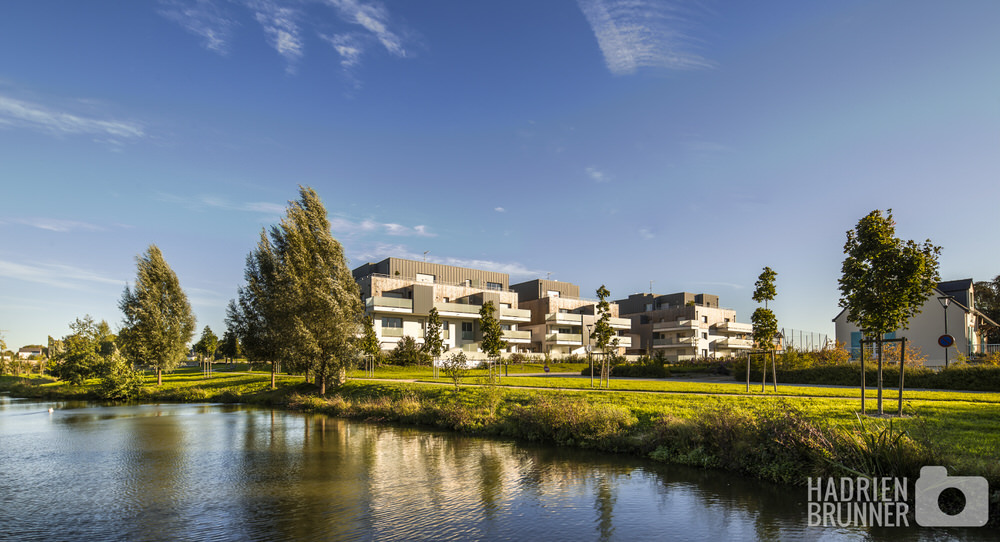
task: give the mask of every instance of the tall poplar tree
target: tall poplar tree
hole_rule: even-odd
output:
[[[603,354],[601,361],[601,382],[607,381],[610,386],[610,357],[612,353],[608,349],[617,350],[619,341],[610,323],[611,314],[610,305],[607,299],[610,295],[610,291],[603,284],[595,291],[599,301],[597,305],[598,318],[591,333],[590,338],[594,341],[595,345]]]
[[[231,322],[247,335],[241,335],[245,351],[260,348],[258,355],[282,356],[293,366],[313,374],[322,394],[326,394],[326,386],[331,376],[338,385],[346,381],[346,368],[358,355],[357,345],[363,311],[359,289],[348,268],[341,245],[332,235],[326,210],[315,191],[307,187],[300,187],[298,200],[289,203],[285,217],[262,236],[257,248],[247,259],[247,286],[240,290],[239,302],[231,301],[229,313]]]
[[[237,289],[237,299],[231,300],[227,308],[226,325],[236,336],[244,354],[250,362],[269,362],[271,367],[271,389],[275,389],[279,361],[285,344],[282,339],[282,301],[279,289],[278,262],[266,230],[262,230],[256,248],[247,256],[244,274],[245,284]]]
[[[444,345],[442,334],[442,323],[438,312],[436,308],[432,307],[429,312],[423,347],[425,351],[431,355],[433,360],[437,360],[443,351]]]
[[[162,385],[162,372],[172,370],[185,358],[188,343],[194,335],[195,319],[186,295],[181,288],[176,275],[166,262],[159,248],[151,244],[145,253],[137,257],[137,275],[134,287],[126,286],[118,307],[125,314],[120,337],[125,355],[135,363],[153,368],[157,375],[157,385]]]

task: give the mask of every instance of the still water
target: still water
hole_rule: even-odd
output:
[[[573,540],[906,540],[997,539],[997,531],[974,530],[945,532],[922,529],[827,529],[806,527],[806,489],[776,486],[725,474],[657,464],[634,458],[476,438],[425,430],[374,425],[319,416],[234,405],[171,404],[105,407],[84,403],[24,401],[0,396],[0,540]]]

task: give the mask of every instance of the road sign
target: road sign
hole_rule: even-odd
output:
[[[955,341],[954,337],[949,334],[945,334],[940,336],[938,340],[938,344],[942,347],[946,348],[950,347],[954,345]]]

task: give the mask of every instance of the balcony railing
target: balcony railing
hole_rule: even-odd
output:
[[[367,299],[366,304],[367,309],[376,311],[395,312],[412,312],[412,300],[410,299],[376,296],[374,296]]]
[[[583,337],[581,334],[565,333],[551,333],[546,335],[546,342],[555,342],[558,344],[574,344],[581,345]]]
[[[439,302],[433,304],[439,313],[451,313],[447,316],[467,317],[474,318],[479,318],[479,312],[482,307],[481,305],[477,305],[456,303],[449,303]]]
[[[717,331],[723,333],[752,333],[752,324],[735,322],[726,322],[717,324],[714,326]]]
[[[415,277],[393,276],[377,273],[376,272],[356,280],[361,281],[368,277],[399,280],[405,281],[410,283],[423,284],[432,284],[448,286],[454,286],[465,287],[483,291],[513,292],[514,291],[503,287],[501,282],[501,288],[488,288],[486,283],[491,281],[472,281],[468,284],[464,282],[451,282],[435,280],[434,282],[428,282],[418,281]]]
[[[391,328],[385,327],[387,328],[382,328],[382,337],[400,337],[404,336],[403,329],[401,328]]]
[[[690,330],[699,329],[700,325],[697,320],[687,319],[687,320],[660,322],[654,323],[652,329],[655,333],[657,331],[680,330]]]
[[[499,319],[502,321],[506,320],[509,321],[521,321],[526,322],[530,321],[531,315],[531,311],[527,309],[517,309],[501,307],[499,310]]]
[[[653,339],[653,346],[663,348],[673,347],[676,348],[683,348],[690,347],[698,341],[698,337],[686,337],[678,339],[674,338],[660,339]]]
[[[750,349],[753,345],[753,341],[749,339],[727,338],[716,340],[714,344],[719,348],[740,349]]]
[[[582,320],[580,314],[566,313],[552,313],[545,316],[545,322],[557,324],[580,325]],[[587,321],[584,318],[583,321]]]
[[[531,332],[527,330],[503,330],[503,339],[507,341],[514,342],[530,342],[531,338]]]
[[[609,318],[609,323],[613,329],[631,329],[631,319],[626,318],[614,317]]]

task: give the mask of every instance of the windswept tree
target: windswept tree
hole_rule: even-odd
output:
[[[306,187],[300,187],[300,199],[289,203],[285,217],[266,234],[262,233],[257,249],[247,258],[247,288],[241,289],[239,302],[231,302],[229,314],[233,325],[247,331],[246,338],[242,335],[245,351],[250,352],[252,342],[258,341],[264,351],[287,358],[292,366],[314,374],[321,394],[325,394],[328,380],[332,377],[338,385],[346,381],[346,368],[355,360],[363,310],[358,287],[347,266],[342,246],[332,235],[326,210],[315,191]]]
[[[483,305],[480,310],[479,326],[482,334],[481,349],[488,356],[490,367],[490,380],[493,381],[494,377],[494,367],[497,361],[499,361],[502,355],[502,351],[508,346],[507,342],[503,339],[503,329],[496,316],[496,307],[492,301],[486,301]],[[500,378],[499,371],[495,375],[497,380]]]
[[[601,361],[601,381],[610,380],[610,357],[616,353],[619,341],[610,323],[611,314],[610,303],[606,300],[610,296],[610,292],[603,284],[595,291],[599,301],[597,305],[598,317],[590,336],[596,346],[603,354]]]
[[[52,358],[51,373],[59,379],[68,381],[76,385],[82,385],[85,380],[97,376],[102,362],[101,343],[97,327],[91,316],[87,315],[69,324],[72,333],[64,337],[61,341],[61,346]],[[50,344],[57,342],[50,338]]]
[[[873,211],[861,219],[853,230],[848,230],[844,251],[846,255],[842,265],[842,275],[839,281],[841,295],[839,305],[847,310],[847,320],[858,326],[868,340],[875,340],[878,359],[878,412],[882,415],[882,344],[885,334],[906,328],[911,317],[919,313],[922,306],[940,279],[938,272],[938,259],[941,248],[926,240],[921,245],[912,240],[904,241],[896,238],[892,213],[890,208],[884,215],[881,210]]]
[[[374,318],[365,316],[362,321],[363,329],[363,334],[359,345],[362,353],[368,356],[374,361],[381,355],[381,348],[374,326]]]
[[[775,281],[777,273],[769,267],[765,267],[755,283],[755,289],[751,299],[759,303],[763,302],[765,307],[758,307],[751,316],[751,321],[753,328],[753,337],[757,348],[770,350],[774,349],[774,340],[778,333],[777,319],[768,306],[768,302],[776,297]]]
[[[262,230],[256,248],[247,256],[244,274],[245,284],[237,289],[237,299],[231,300],[227,308],[226,322],[228,329],[232,331],[242,348],[243,353],[250,362],[269,362],[271,369],[271,389],[275,389],[279,360],[287,343],[282,338],[282,328],[285,324],[283,313],[284,305],[281,297],[278,264],[277,258],[266,231]]]
[[[126,357],[134,363],[154,368],[157,376],[157,385],[162,385],[162,372],[172,370],[185,358],[188,342],[192,339],[195,327],[195,319],[186,295],[181,288],[176,275],[167,263],[157,245],[151,245],[145,253],[137,257],[137,275],[134,287],[126,286],[119,304],[124,317],[120,338]]]

